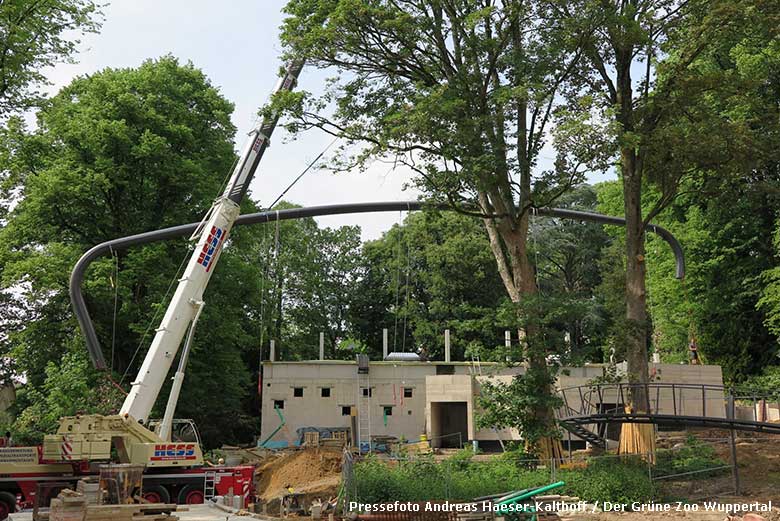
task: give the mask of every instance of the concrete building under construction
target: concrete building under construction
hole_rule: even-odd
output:
[[[360,433],[359,440],[388,437],[415,441],[426,435],[434,447],[455,447],[476,441],[482,449],[498,449],[503,441],[517,440],[521,437],[515,429],[480,429],[477,425],[480,389],[485,381],[507,381],[523,371],[522,367],[509,368],[502,364],[458,361],[421,361],[408,356],[400,360],[366,361],[362,364],[355,360],[265,361],[262,365],[262,423],[260,440],[270,447],[281,447],[300,443],[305,428],[330,429],[357,429]],[[668,382],[722,386],[722,374],[719,366],[697,365],[680,365],[653,363],[650,367],[654,382]],[[603,375],[607,366],[603,364],[587,364],[581,367],[562,368],[558,381],[558,388],[582,386]],[[701,408],[700,397],[681,394],[677,396],[661,396],[660,400],[677,400],[677,407],[684,407],[692,413]],[[585,442],[574,437],[571,442],[574,447],[583,446]],[[617,365],[618,373],[625,372],[625,363]],[[608,401],[620,401],[617,397],[602,397]]]

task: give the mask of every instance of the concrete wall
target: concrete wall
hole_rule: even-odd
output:
[[[297,440],[296,429],[302,427],[349,427],[351,423],[349,414],[344,415],[344,407],[357,406],[358,387],[356,363],[348,361],[317,361],[313,362],[263,362],[263,383],[261,441],[266,439],[281,423],[274,409],[274,401],[284,401],[284,407],[281,411],[286,421],[286,426],[273,437],[271,441],[293,443]],[[418,362],[372,362],[370,366],[369,383],[371,389],[370,408],[371,434],[403,437],[416,440],[427,431],[425,378],[439,371],[451,371],[459,375],[467,375],[470,371],[470,363],[453,364]],[[322,397],[322,388],[330,388],[330,397]],[[303,396],[295,397],[295,388],[303,388]],[[392,412],[385,420],[384,407],[390,407]],[[412,398],[404,396],[404,389],[411,389]]]
[[[477,429],[475,422],[481,385],[487,380],[510,382],[512,376],[523,372],[523,367],[507,368],[497,364],[482,363],[478,368],[467,362],[371,362],[369,378],[372,395],[370,399],[371,434],[418,439],[421,434],[433,435],[455,428],[451,422],[446,426],[432,404],[465,402],[467,414],[467,432],[469,440],[519,440],[517,429]],[[296,429],[302,427],[349,427],[351,423],[348,407],[357,406],[358,386],[356,363],[349,361],[314,361],[310,362],[263,362],[263,383],[261,440],[265,440],[279,425],[279,419],[274,410],[274,401],[282,402],[286,426],[273,436],[272,441],[293,443],[297,440]],[[651,364],[652,382],[722,385],[721,367],[661,364]],[[653,407],[670,414],[676,406],[678,414],[702,415],[702,398],[700,390],[677,388],[673,397],[671,389],[650,393]],[[588,364],[584,366],[562,370],[558,383],[559,388],[580,386],[603,374],[605,366],[601,364]],[[705,394],[705,411],[708,416],[726,416],[723,392],[708,390]],[[619,396],[603,395],[603,403],[620,403]],[[322,388],[330,389],[330,396],[322,397]],[[392,414],[384,418],[384,407],[389,407]],[[411,389],[412,397],[404,397],[404,389]],[[302,396],[295,396],[295,388],[302,389]],[[625,372],[625,364],[619,364],[618,371]],[[443,406],[442,410],[457,410]],[[570,403],[575,409],[579,403]]]

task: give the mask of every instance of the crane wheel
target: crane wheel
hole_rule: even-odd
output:
[[[144,487],[143,491],[142,496],[145,500],[151,503],[159,503],[166,504],[170,503],[170,494],[167,489],[162,486],[158,485],[150,485],[152,486]]]
[[[15,512],[16,508],[16,497],[9,492],[5,491],[0,491],[0,521],[2,521],[8,518],[9,514]]]
[[[178,504],[200,504],[204,503],[204,492],[202,488],[198,486],[194,485],[186,485],[180,492],[178,498]]]

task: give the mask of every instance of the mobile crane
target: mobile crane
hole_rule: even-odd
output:
[[[111,461],[145,465],[143,493],[147,499],[157,502],[199,503],[214,495],[233,493],[248,498],[252,491],[254,468],[250,466],[236,467],[205,467],[195,425],[184,423],[194,434],[194,439],[185,441],[171,436],[177,422],[174,417],[196,324],[205,304],[203,295],[257,168],[280,116],[275,113],[265,117],[252,129],[223,193],[217,198],[191,238],[196,245],[129,392],[117,415],[88,414],[61,418],[57,432],[44,437],[43,447],[17,447],[0,449],[0,521],[21,506],[32,506],[38,484],[45,481],[74,482],[82,476],[97,473],[100,465]],[[155,424],[149,417],[183,340],[184,344],[162,420]],[[294,61],[287,64],[273,92],[293,90],[303,66],[302,62]]]

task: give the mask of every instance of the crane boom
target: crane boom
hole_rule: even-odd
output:
[[[120,410],[120,415],[128,415],[141,423],[146,423],[188,328],[203,305],[203,294],[216,265],[223,246],[239,213],[239,206],[245,195],[278,121],[279,115],[274,113],[261,121],[250,133],[245,146],[222,195],[216,200],[193,236],[197,240],[194,252],[189,260],[171,301],[158,328],[136,378]],[[304,62],[294,61],[288,64],[273,93],[293,90]]]

